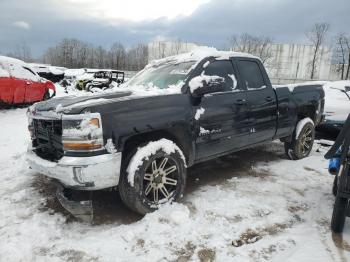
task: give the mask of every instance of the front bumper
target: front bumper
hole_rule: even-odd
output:
[[[120,170],[122,155],[121,153],[109,154],[87,157],[72,157],[64,156],[57,162],[52,162],[41,158],[34,153],[31,148],[28,148],[27,155],[27,161],[32,169],[42,174],[59,181],[63,186],[81,190],[96,190],[113,187],[118,185],[120,174]]]

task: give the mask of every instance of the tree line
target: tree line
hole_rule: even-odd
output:
[[[110,68],[122,70],[137,71],[141,70],[147,64],[150,59],[155,59],[188,51],[187,44],[179,39],[173,42],[158,42],[150,45],[140,43],[130,48],[126,48],[121,43],[116,42],[109,48],[94,45],[90,43],[73,38],[64,38],[54,46],[47,48],[39,62],[70,68]],[[310,79],[314,79],[320,66],[320,58],[322,54],[322,46],[331,45],[333,53],[332,61],[341,79],[350,79],[350,36],[344,33],[340,33],[332,38],[328,38],[329,23],[316,23],[306,32],[306,36],[313,51],[311,59],[309,63],[310,71]],[[228,45],[227,49],[242,52],[249,53],[260,57],[265,65],[271,68],[275,67],[274,62],[275,55],[272,49],[273,39],[263,35],[260,36],[243,33],[243,34],[231,36],[228,40]],[[33,61],[31,56],[30,47],[24,42],[20,42],[13,52],[7,55],[29,62]]]
[[[114,43],[109,49],[107,49],[101,46],[95,46],[89,43],[76,39],[65,38],[54,46],[47,49],[43,56],[42,61],[49,64],[71,68],[110,68],[124,70],[137,71],[142,69],[148,62],[148,46],[141,43],[131,48],[127,49],[119,42]]]

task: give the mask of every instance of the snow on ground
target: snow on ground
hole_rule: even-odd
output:
[[[298,161],[285,160],[282,143],[277,142],[224,157],[192,167],[189,171],[187,191],[181,203],[165,206],[159,210],[142,218],[127,210],[120,202],[115,192],[103,192],[111,199],[110,204],[105,207],[102,199],[97,206],[106,217],[93,225],[81,223],[71,219],[63,210],[50,204],[53,198],[53,192],[47,193],[50,183],[40,175],[28,169],[24,155],[29,138],[27,130],[26,109],[0,111],[1,132],[0,141],[0,167],[2,180],[0,186],[0,261],[7,261],[81,261],[212,261],[345,261],[350,259],[350,219],[346,222],[343,238],[331,234],[329,227],[334,198],[331,193],[332,177],[327,174],[327,161],[322,158],[326,149],[317,144],[309,158]]]

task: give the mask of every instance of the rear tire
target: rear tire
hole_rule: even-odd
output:
[[[49,100],[51,98],[50,95],[49,91],[47,90],[44,95],[43,97],[43,101]]]
[[[343,230],[346,217],[348,203],[348,199],[337,196],[335,202],[333,210],[332,218],[331,223],[331,228],[333,232],[337,233],[341,233]]]
[[[315,135],[315,129],[313,124],[309,122],[304,125],[297,138],[296,139],[295,130],[293,133],[291,142],[285,142],[284,144],[285,152],[288,157],[293,160],[296,160],[301,159],[307,157],[310,153],[312,149],[314,141]]]
[[[158,141],[151,142],[131,151],[125,158],[119,183],[119,193],[122,200],[129,208],[141,214],[145,214],[157,210],[160,205],[176,201],[182,197],[186,183],[186,169],[183,155],[180,149],[170,140],[162,139]],[[175,145],[175,151],[168,154],[162,147],[156,146],[165,141]],[[133,173],[131,176],[129,172]]]

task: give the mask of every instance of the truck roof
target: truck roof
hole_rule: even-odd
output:
[[[168,63],[177,63],[193,61],[199,62],[205,58],[210,57],[214,57],[217,59],[228,59],[232,57],[246,57],[250,58],[259,59],[260,61],[260,58],[250,54],[246,53],[237,52],[231,51],[220,51],[215,48],[209,47],[200,47],[190,52],[173,56],[168,57],[157,60],[151,61],[148,66],[155,66],[159,64]]]

